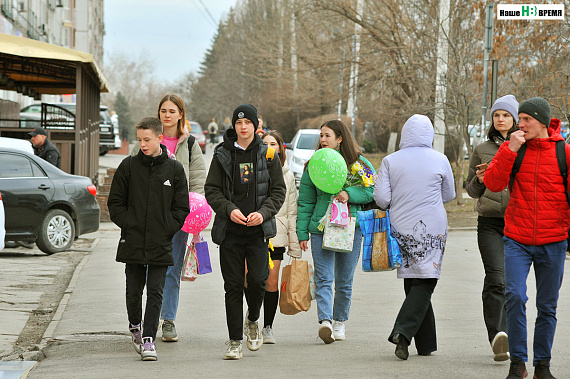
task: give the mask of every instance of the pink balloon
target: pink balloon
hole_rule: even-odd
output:
[[[193,192],[189,192],[189,202],[190,212],[186,218],[182,230],[188,233],[195,235],[199,233],[207,227],[210,222],[212,215],[212,210],[203,195]]]

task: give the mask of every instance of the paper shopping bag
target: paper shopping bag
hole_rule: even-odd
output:
[[[201,275],[213,272],[212,270],[209,252],[207,241],[203,241],[195,244],[196,255],[198,266],[198,274]]]
[[[293,315],[302,311],[309,311],[311,304],[311,296],[309,286],[309,277],[308,262],[298,259],[294,259],[290,264],[285,266],[282,271],[282,276],[279,302],[280,312],[287,315]]]
[[[343,252],[348,253],[352,252],[354,239],[356,221],[356,217],[351,217],[348,226],[342,226],[328,222],[325,223],[322,246],[323,249],[339,252]]]
[[[358,212],[359,223],[363,236],[362,259],[362,265],[363,271],[384,271],[394,269],[401,266],[401,255],[398,244],[395,238],[391,236],[390,231],[389,211],[383,211],[375,209],[371,210]]]

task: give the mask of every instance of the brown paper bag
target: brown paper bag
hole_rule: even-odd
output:
[[[301,311],[309,311],[311,304],[311,300],[309,276],[308,262],[298,259],[294,259],[290,264],[285,266],[282,271],[282,276],[279,302],[280,312],[287,315],[293,315]]]

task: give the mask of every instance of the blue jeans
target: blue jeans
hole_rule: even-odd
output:
[[[535,324],[533,348],[534,356],[533,363],[534,367],[542,360],[550,361],[552,344],[556,327],[556,311],[560,288],[562,283],[567,244],[566,240],[559,242],[536,246],[521,244],[507,237],[504,237],[506,294],[508,339],[511,360],[516,357],[528,362],[527,346],[526,303],[528,299],[526,292],[526,282],[531,264],[534,264],[537,291],[536,298],[537,316]]]
[[[360,257],[362,238],[360,228],[356,228],[352,252],[348,253],[336,252],[322,249],[322,245],[323,235],[317,234],[311,234],[311,247],[314,266],[314,272],[316,287],[316,297],[318,318],[319,322],[326,320],[344,321],[348,320],[351,302],[352,288],[354,273]],[[332,287],[333,281],[335,286],[334,303],[333,302],[333,291]]]
[[[179,230],[173,237],[172,242],[174,266],[169,266],[167,270],[162,303],[161,319],[175,321],[178,307],[181,276],[186,249],[186,244],[188,236],[186,232]]]

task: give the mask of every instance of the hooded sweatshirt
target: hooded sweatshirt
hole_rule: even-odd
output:
[[[398,278],[439,278],[447,234],[447,216],[443,204],[455,199],[454,177],[447,157],[432,148],[434,129],[428,117],[421,115],[413,115],[404,125],[401,133],[400,150],[385,157],[382,162],[379,176],[374,187],[374,199],[381,208],[390,210],[391,234],[397,239],[402,255],[402,265],[398,270]]]

